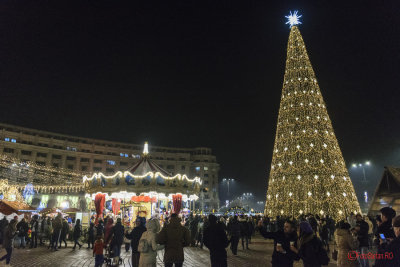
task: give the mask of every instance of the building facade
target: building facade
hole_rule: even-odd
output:
[[[112,174],[119,170],[123,171],[140,160],[144,145],[140,145],[72,136],[27,128],[0,123],[0,153],[17,159],[23,162],[32,162],[39,166],[63,169],[88,175],[95,172],[102,172],[106,174]],[[177,148],[153,146],[149,148],[151,157],[158,165],[172,174],[182,173],[192,177],[202,177],[204,189],[200,196],[197,208],[207,211],[217,210],[219,208],[218,179],[219,165],[210,148],[201,147],[195,148]]]

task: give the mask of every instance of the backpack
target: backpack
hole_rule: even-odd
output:
[[[145,238],[141,239],[140,240],[138,246],[138,251],[141,253],[145,253],[149,252],[149,245],[147,239],[143,239]]]

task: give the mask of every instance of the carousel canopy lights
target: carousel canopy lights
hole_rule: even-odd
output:
[[[289,20],[285,23],[288,24],[289,24],[290,28],[293,26],[300,24],[302,24],[299,20],[302,16],[303,15],[298,15],[298,11],[296,9],[294,12],[290,11],[289,15],[288,16],[284,16]]]

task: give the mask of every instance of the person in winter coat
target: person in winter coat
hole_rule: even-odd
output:
[[[249,244],[251,244],[251,239],[254,233],[254,224],[253,219],[249,217],[248,219],[247,217],[247,222],[248,232],[247,236]]]
[[[96,227],[96,236],[103,236],[104,227],[104,223],[103,220],[100,219],[98,222],[97,226]],[[103,241],[104,243],[104,240]]]
[[[274,241],[274,249],[271,262],[273,267],[292,267],[294,260],[299,261],[300,257],[290,249],[292,244],[294,248],[297,248],[297,235],[295,226],[294,222],[287,220],[284,224],[283,230],[280,230],[276,232],[270,232],[266,231],[263,221],[259,220],[258,229],[261,234],[264,238],[273,239]]]
[[[79,242],[79,238],[81,237],[82,231],[82,227],[80,223],[80,219],[77,219],[74,228],[73,235],[74,241],[74,245],[73,250],[75,250],[77,244],[79,246],[79,250],[82,246]]]
[[[3,233],[8,224],[8,221],[5,215],[2,220],[0,222],[0,244],[4,243],[3,242]]]
[[[302,259],[304,267],[320,267],[329,263],[329,258],[326,251],[323,247],[321,240],[315,235],[311,225],[308,222],[302,221],[299,226],[299,250],[294,246],[290,246],[290,248],[293,252],[297,253],[300,258]]]
[[[95,257],[95,267],[100,267],[103,265],[104,261],[104,257],[103,253],[104,247],[104,242],[102,238],[102,235],[98,235],[93,247],[93,254]],[[93,223],[92,221],[91,223]]]
[[[150,219],[147,223],[147,231],[144,232],[141,237],[139,241],[139,245],[142,242],[147,242],[148,246],[148,251],[144,252],[145,251],[140,251],[139,267],[156,267],[156,263],[157,251],[162,249],[165,247],[162,245],[158,245],[156,241],[156,236],[157,234],[160,230],[160,225],[159,221],[155,218],[156,219]],[[141,240],[146,240],[144,241]]]
[[[198,215],[197,215],[193,217],[193,214],[190,214],[189,224],[189,228],[191,237],[191,246],[196,246],[195,237],[196,239],[197,234],[199,219]]]
[[[231,248],[232,253],[236,256],[237,254],[237,249],[239,241],[241,234],[241,229],[237,216],[234,216],[232,220],[229,220],[228,227],[227,225],[229,236],[230,236]]]
[[[121,249],[122,243],[123,245],[124,233],[124,227],[121,222],[121,218],[118,218],[116,223],[113,227],[111,231],[112,239],[112,241],[114,257],[116,257],[116,262],[118,262],[120,255]]]
[[[69,232],[69,225],[67,220],[65,219],[64,218],[62,225],[61,236],[60,234],[59,244],[58,248],[62,248],[61,247],[62,242],[64,242],[65,246],[65,248],[67,248],[67,244],[66,239]]]
[[[209,249],[210,253],[211,267],[227,267],[227,255],[226,248],[229,244],[229,242],[226,233],[222,224],[217,222],[217,218],[214,214],[210,214],[208,219],[209,223],[207,227],[204,230],[204,245]]]
[[[198,222],[197,230],[196,243],[195,245],[197,246],[200,245],[201,250],[203,247],[203,241],[204,225],[204,219],[202,218],[200,218]]]
[[[16,234],[16,230],[17,220],[13,219],[9,223],[4,230],[3,235],[3,248],[5,248],[7,253],[7,254],[0,258],[0,261],[6,260],[6,265],[10,264],[11,257],[13,248],[13,241]]]
[[[164,261],[165,267],[171,267],[175,264],[175,267],[182,267],[184,259],[184,255],[183,248],[189,245],[191,240],[189,230],[185,227],[181,225],[181,220],[176,213],[172,213],[168,226],[164,226],[160,233],[156,237],[156,241],[158,244],[165,245]]]
[[[357,260],[349,260],[349,254],[356,250],[359,244],[357,238],[351,234],[350,229],[350,224],[344,221],[340,221],[338,225],[338,229],[336,230],[334,235],[335,237],[335,241],[337,248],[338,252],[337,261],[337,266],[342,267],[354,267],[358,266]]]
[[[93,248],[94,247],[95,237],[95,226],[93,221],[91,221],[88,229],[88,245],[87,249]]]
[[[320,222],[320,235],[321,241],[322,241],[324,246],[329,253],[329,231],[327,223],[325,219],[321,219]]]
[[[400,216],[398,216],[393,219],[393,229],[395,234],[395,238],[392,240],[385,240],[387,241],[380,240],[380,245],[377,253],[389,256],[393,258],[384,259],[379,261],[376,261],[374,266],[377,267],[389,267],[400,266]]]
[[[30,248],[36,248],[37,246],[37,239],[39,231],[39,226],[38,215],[34,215],[31,221],[31,241]]]
[[[357,213],[356,218],[356,226],[354,230],[357,236],[357,238],[359,242],[358,252],[361,254],[368,254],[368,249],[369,245],[368,238],[368,232],[369,228],[368,224],[364,221],[362,215]],[[358,258],[359,262],[362,267],[368,267],[369,263],[368,258]]]
[[[249,249],[248,245],[249,243],[248,237],[249,233],[249,230],[246,218],[241,217],[239,220],[240,230],[241,233],[240,236],[242,247],[243,251],[245,248],[245,242],[246,244],[246,249]]]
[[[62,221],[63,219],[61,213],[58,213],[52,224],[53,229],[52,240],[52,250],[53,248],[56,252],[58,249],[58,245],[61,234],[62,228]]]
[[[132,259],[131,264],[132,262],[132,267],[137,267],[139,266],[140,254],[138,251],[138,247],[139,241],[143,233],[147,230],[145,226],[144,225],[143,220],[140,219],[140,217],[137,217],[136,222],[136,227],[129,234],[125,235],[126,237],[127,238],[131,240],[132,255]]]
[[[26,244],[26,238],[28,234],[29,226],[25,219],[26,218],[22,218],[22,219],[16,226],[18,233],[18,238],[19,242],[18,247],[21,248],[25,248]]]
[[[113,224],[114,222],[112,218],[106,218],[107,220],[106,225],[104,231],[104,240],[106,245],[109,245],[111,241],[112,232]]]

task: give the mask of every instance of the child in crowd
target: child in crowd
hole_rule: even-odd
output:
[[[102,266],[102,265],[104,261],[103,250],[104,246],[104,242],[101,235],[98,235],[96,240],[94,244],[93,251],[93,256],[95,256],[95,267],[97,267]]]

